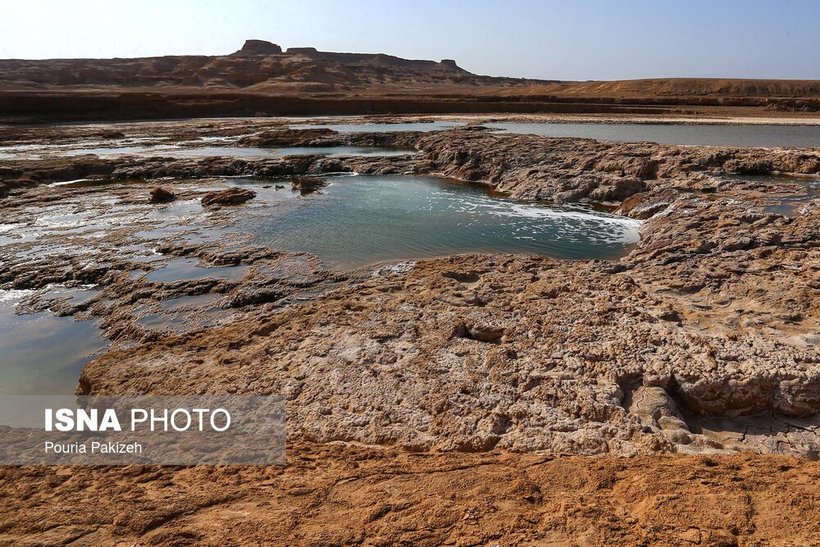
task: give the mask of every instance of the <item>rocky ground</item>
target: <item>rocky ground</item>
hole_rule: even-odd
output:
[[[114,346],[82,371],[79,393],[283,393],[288,401],[289,466],[284,469],[109,469],[5,468],[2,485],[10,508],[0,525],[0,540],[44,542],[179,541],[225,543],[239,531],[248,542],[276,536],[303,543],[598,543],[810,544],[817,535],[820,437],[820,201],[805,179],[737,178],[781,172],[816,177],[820,172],[820,150],[699,148],[501,135],[475,127],[432,133],[339,134],[322,130],[292,131],[274,123],[198,122],[2,129],[7,144],[175,140],[204,145],[200,137],[229,136],[239,146],[356,144],[414,148],[417,153],[396,157],[290,157],[267,159],[78,156],[0,160],[4,242],[0,288],[34,290],[25,307],[98,317]],[[255,246],[230,230],[235,217],[265,201],[264,191],[233,207],[184,206],[228,185],[225,175],[289,177],[351,171],[362,173],[431,173],[485,184],[512,198],[550,203],[587,202],[644,221],[639,244],[618,261],[565,261],[522,255],[470,255],[386,264],[344,272],[325,269],[314,257]],[[141,274],[186,257],[206,266],[246,267],[241,277],[154,283]],[[176,296],[207,296],[208,316],[192,301],[171,329],[152,329],[139,322]],[[76,225],[51,227],[48,253],[24,235],[44,213],[75,215]],[[52,284],[95,284],[100,293],[80,304],[48,301],[45,287]],[[77,517],[58,516],[53,502],[72,504],[105,489],[110,501],[78,510]],[[149,191],[160,184],[177,198],[171,205],[149,204]],[[47,185],[76,178],[121,180],[122,184]],[[104,221],[102,229],[85,231],[91,217]],[[137,234],[162,228],[145,243]]]

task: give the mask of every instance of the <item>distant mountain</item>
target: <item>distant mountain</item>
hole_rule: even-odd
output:
[[[300,91],[329,92],[405,86],[470,86],[539,84],[540,81],[478,76],[458,67],[454,60],[446,59],[439,62],[427,60],[409,60],[383,54],[339,53],[321,52],[313,48],[291,48],[285,51],[276,44],[260,40],[248,40],[242,49],[230,55],[218,56],[173,56],[121,59],[0,60],[0,89],[88,88],[113,87],[146,88],[198,88],[261,91],[274,89]]]

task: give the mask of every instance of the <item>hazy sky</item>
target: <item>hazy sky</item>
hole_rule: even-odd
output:
[[[428,59],[455,58],[462,68],[482,74],[551,79],[616,79],[675,76],[789,78],[820,79],[820,1],[816,0],[471,0],[0,0],[0,58],[127,57],[172,54],[224,54],[237,50],[246,38],[266,39],[286,47],[311,46],[330,51],[381,52],[409,58]]]

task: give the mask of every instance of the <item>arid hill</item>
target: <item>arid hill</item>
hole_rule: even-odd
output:
[[[173,56],[127,59],[0,60],[0,87],[4,89],[87,89],[116,87],[139,88],[196,88],[255,91],[289,89],[296,91],[331,92],[405,85],[447,86],[458,85],[476,86],[489,85],[538,84],[542,82],[478,76],[460,68],[453,60],[445,59],[440,62],[425,60],[409,60],[383,54],[339,53],[321,52],[313,48],[291,48],[283,52],[278,45],[259,40],[248,40],[242,49],[232,54],[223,56]]]
[[[710,114],[728,108],[770,112],[820,112],[820,80],[657,79],[602,82],[566,82],[482,76],[461,69],[454,60],[409,60],[383,54],[321,52],[309,47],[287,49],[263,40],[248,40],[240,50],[224,56],[175,56],[121,59],[0,60],[0,117],[8,121],[33,121],[265,115],[537,112],[673,114]]]
[[[538,94],[551,94],[584,97],[692,97],[705,96],[709,97],[808,98],[820,98],[820,80],[770,80],[699,78],[667,78],[665,79],[648,79],[617,81],[558,82],[541,83],[533,86],[523,85],[518,87],[514,93],[531,95]]]

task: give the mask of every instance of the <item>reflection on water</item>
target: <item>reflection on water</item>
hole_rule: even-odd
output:
[[[697,124],[615,124],[593,123],[539,123],[501,122],[483,124],[487,127],[518,134],[531,134],[549,137],[569,137],[624,142],[649,141],[664,144],[751,147],[820,147],[820,125],[795,126],[781,125],[719,125]]]
[[[184,296],[171,299],[161,302],[160,306],[163,310],[176,311],[184,309],[196,309],[208,306],[215,306],[218,301],[224,297],[220,294],[216,294],[206,293],[206,294],[191,296]]]
[[[193,280],[209,278],[236,281],[240,280],[248,273],[248,266],[206,267],[198,266],[198,259],[183,258],[171,260],[163,267],[147,274],[146,277],[149,281],[156,282],[172,282],[182,280]]]
[[[484,189],[422,176],[361,176],[338,178],[320,192],[294,200],[280,201],[278,206],[257,210],[239,224],[239,228],[255,233],[258,240],[274,248],[315,253],[329,265],[347,267],[389,259],[426,257],[476,251],[535,253],[567,258],[610,258],[619,256],[639,240],[640,221],[579,208],[557,208],[522,203],[490,197]]]
[[[107,345],[94,321],[77,321],[70,317],[57,317],[46,311],[30,315],[15,315],[15,306],[27,293],[19,291],[0,291],[0,372],[2,379],[0,386],[0,394],[37,394],[41,395],[72,394],[83,367]],[[79,294],[75,294],[74,298],[84,298]]]

